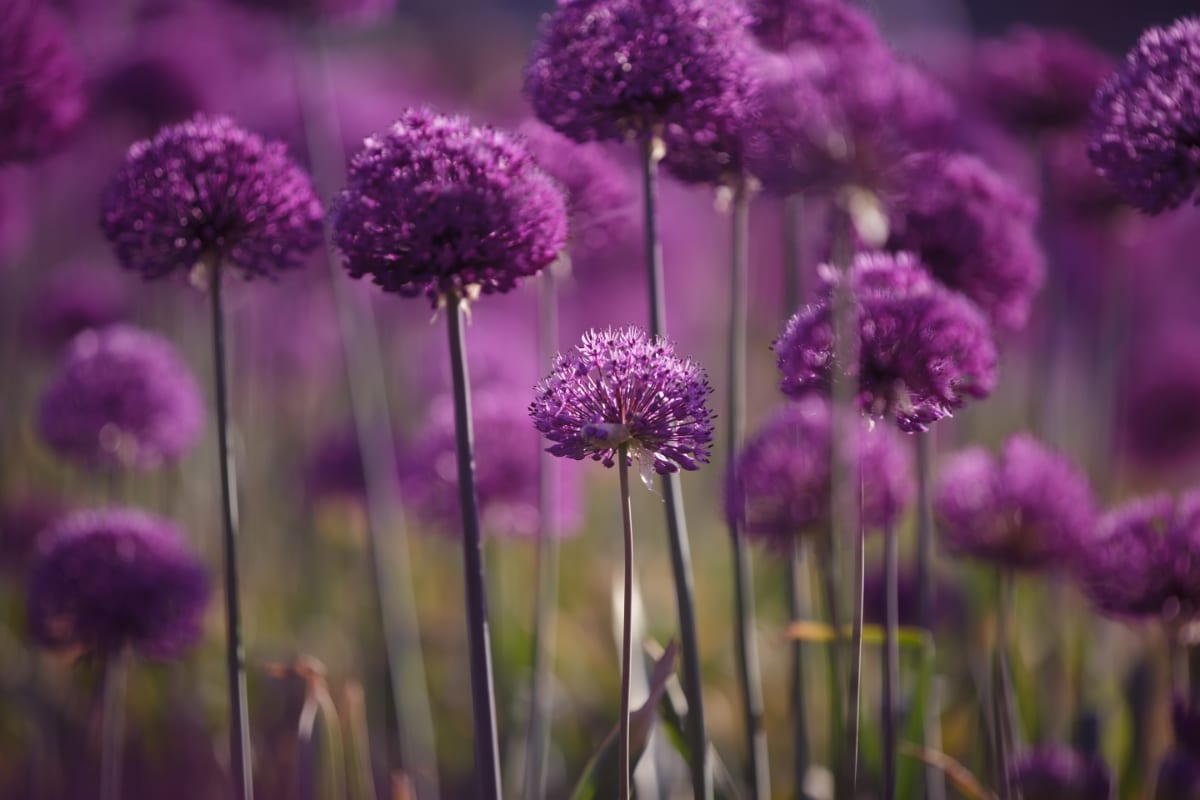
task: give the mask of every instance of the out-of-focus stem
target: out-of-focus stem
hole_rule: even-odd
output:
[[[844,681],[846,674],[844,667],[844,645],[840,596],[840,584],[831,533],[832,528],[824,533],[816,548],[819,564],[820,582],[823,591],[827,621],[833,632],[833,639],[827,647],[828,665],[828,680],[830,691],[829,713],[830,733],[829,738],[830,756],[835,782],[835,797],[839,800],[848,800],[848,788],[844,766],[845,727],[845,715],[846,711]]]
[[[898,537],[890,521],[884,533],[885,617],[883,658],[882,708],[884,800],[894,800],[896,789],[896,757],[899,689],[899,654],[898,639],[899,617],[898,576]]]
[[[784,285],[784,319],[788,318],[797,311],[803,297],[804,288],[803,273],[803,240],[802,231],[804,207],[804,196],[798,193],[784,198],[783,215],[785,264]]]
[[[930,431],[915,435],[917,482],[917,541],[916,568],[918,624],[932,640],[933,628],[932,590],[933,585],[932,564],[933,559],[932,476],[931,454],[934,432]],[[926,707],[920,711],[924,718],[923,729],[926,749],[940,750],[940,731],[935,729],[940,723],[935,692],[931,691],[926,692]],[[944,800],[946,795],[944,774],[942,770],[927,764],[925,770],[926,794],[927,800]]]
[[[997,626],[994,675],[995,685],[994,698],[995,702],[994,717],[998,777],[1002,800],[1008,800],[1015,797],[1011,781],[1011,762],[1014,746],[1012,711],[1012,689],[1009,659],[1009,633],[1008,629],[1012,600],[1012,572],[1001,568],[998,580]]]
[[[810,759],[807,723],[807,706],[805,698],[805,671],[804,666],[805,648],[801,639],[797,638],[792,642],[791,688],[791,702],[793,718],[793,767],[794,797],[798,800],[809,800],[804,788]],[[791,556],[788,563],[788,596],[790,617],[793,622],[801,622],[809,619],[811,615],[808,596],[808,580],[806,570],[807,539],[798,536],[793,540]]]
[[[629,487],[628,444],[622,444],[618,450],[618,458],[624,543],[624,572],[621,671],[618,765],[619,800],[629,800],[631,767],[629,730],[630,726],[630,678],[632,666],[632,618],[633,562],[632,514]]]
[[[122,773],[125,731],[125,710],[130,654],[123,649],[107,656],[104,665],[101,747],[101,757],[100,800],[119,800],[122,796]]]

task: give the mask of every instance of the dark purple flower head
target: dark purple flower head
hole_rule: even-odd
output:
[[[26,599],[30,636],[43,647],[80,649],[105,656],[129,647],[146,657],[165,660],[179,657],[201,637],[204,612],[211,592],[205,567],[187,547],[179,529],[171,522],[134,509],[113,508],[72,513],[42,535],[38,553],[32,567]]]
[[[95,468],[115,467],[150,469],[178,460],[197,440],[203,427],[204,411],[199,388],[188,366],[165,339],[128,325],[116,325],[105,329],[84,331],[71,342],[41,398],[38,411],[38,429],[42,438],[59,456]]]
[[[1018,330],[1026,323],[1032,302],[1044,279],[1044,258],[1035,235],[1037,208],[1033,199],[972,155],[927,152],[910,158],[905,165],[905,181],[892,211],[888,250],[914,252],[942,284],[967,296],[988,315],[994,325],[1005,330]]]
[[[1024,800],[1108,800],[1114,795],[1110,772],[1103,760],[1095,756],[1088,756],[1072,749],[1060,746],[1043,746],[1026,752],[1017,757],[1011,768],[1011,775],[1014,786]]]
[[[1155,785],[1154,800],[1200,800],[1200,755],[1179,748],[1169,751],[1160,764]]]
[[[23,573],[33,554],[38,536],[49,528],[63,516],[64,510],[60,503],[43,497],[28,495],[20,495],[0,501],[0,576],[7,572]]]
[[[555,10],[545,17],[525,75],[525,92],[539,118],[575,141],[614,140],[655,134],[660,126],[693,110],[698,103],[717,101],[735,92],[750,36],[747,27],[750,18],[738,0],[560,0]]]
[[[306,493],[311,500],[331,496],[342,496],[357,497],[364,496],[366,491],[366,481],[362,456],[356,432],[352,428],[329,433],[319,440],[305,463],[303,481]]]
[[[714,417],[706,402],[711,390],[704,370],[693,361],[676,356],[672,344],[635,327],[591,331],[585,333],[580,344],[555,358],[551,373],[538,384],[529,411],[537,430],[555,443],[547,452],[579,460],[588,457],[613,467],[620,445],[628,445],[631,463],[635,456],[661,474],[694,469],[709,460]]]
[[[180,271],[187,272],[208,258],[249,278],[268,276],[300,266],[304,256],[320,244],[322,237],[322,210],[309,176],[290,159],[282,143],[265,143],[261,138],[236,126],[229,118],[198,115],[186,122],[164,128],[152,139],[135,143],[105,193],[101,225],[122,266],[152,280]]]
[[[847,370],[859,387],[858,406],[875,417],[892,416],[903,431],[922,431],[963,405],[968,397],[987,397],[995,383],[996,352],[990,329],[981,312],[971,302],[937,283],[917,260],[908,255],[860,254],[849,272],[849,288],[858,320],[860,359]],[[830,390],[833,353],[831,305],[835,283],[840,279],[832,268],[824,268],[825,283],[819,300],[792,317],[773,346],[782,375],[782,392],[793,397]]]
[[[118,114],[136,123],[139,129],[152,132],[165,125],[185,120],[206,106],[204,90],[182,66],[165,57],[148,54],[139,55],[115,66],[103,77],[96,89],[96,111]]]
[[[0,7],[0,121],[0,162],[36,160],[53,152],[82,118],[84,109],[82,68],[69,47],[65,34],[57,19],[44,4],[35,0],[6,0]]]
[[[1023,433],[1009,440],[998,458],[980,447],[963,451],[944,468],[936,490],[935,508],[947,550],[958,555],[974,557],[1018,569],[1050,569],[1066,567],[1079,552],[1095,526],[1095,506],[1089,482],[1067,459]]]
[[[931,588],[931,595],[934,627],[965,630],[967,619],[967,599],[960,586],[946,578],[934,573]],[[901,564],[898,579],[898,614],[900,627],[918,628],[923,626],[920,605],[920,586],[916,569],[912,566]],[[884,626],[886,609],[886,577],[883,569],[878,566],[864,574],[864,624]]]
[[[979,48],[973,76],[974,96],[981,106],[1009,130],[1024,135],[1034,135],[1055,129],[1068,128],[1086,122],[1094,92],[1111,71],[1113,63],[1108,55],[1068,31],[1042,30],[1018,25],[1004,37],[983,42]]]
[[[1200,329],[1189,323],[1164,325],[1148,335],[1134,337],[1127,356],[1126,377],[1120,409],[1120,444],[1124,452],[1141,466],[1177,470],[1200,452]]]
[[[128,280],[107,266],[94,264],[77,264],[57,271],[48,278],[32,299],[28,312],[28,323],[30,331],[38,342],[45,347],[57,349],[84,330],[103,327],[124,321],[130,316],[132,302],[123,280]]]
[[[752,0],[748,5],[753,18],[752,31],[763,46],[775,51],[786,51],[798,46],[825,47],[853,49],[868,49],[882,47],[883,41],[875,23],[868,14],[844,0]]]
[[[1176,697],[1172,704],[1172,727],[1177,748],[1186,751],[1200,758],[1200,708],[1193,707],[1185,697]]]
[[[1145,31],[1118,71],[1105,82],[1094,98],[1089,156],[1097,171],[1113,183],[1130,205],[1153,215],[1191,202],[1200,203],[1200,17],[1186,17],[1165,28],[1153,27]]]
[[[441,116],[426,109],[408,109],[389,129],[368,138],[350,166],[347,188],[340,192],[333,210],[335,241],[346,260],[346,269],[355,277],[370,275],[380,288],[408,297],[425,294],[435,305],[449,293],[468,298],[475,293],[504,293],[516,287],[521,279],[535,274],[552,262],[564,248],[567,235],[567,210],[561,187],[540,168],[521,140],[488,126],[474,127],[465,118]]]

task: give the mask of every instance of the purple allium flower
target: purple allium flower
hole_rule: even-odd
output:
[[[1186,697],[1176,697],[1172,704],[1172,725],[1176,746],[1194,755],[1200,756],[1200,708],[1193,707]]]
[[[1178,468],[1200,453],[1200,328],[1189,323],[1164,325],[1152,334],[1134,337],[1127,359],[1123,401],[1120,405],[1120,443],[1122,451],[1143,467]]]
[[[1190,202],[1200,203],[1200,17],[1186,17],[1165,28],[1153,27],[1144,32],[1117,72],[1105,82],[1094,97],[1089,157],[1099,173],[1111,181],[1130,204],[1152,215]]]
[[[748,5],[754,20],[751,29],[761,44],[774,51],[786,51],[799,46],[869,49],[883,46],[883,40],[874,21],[864,11],[842,0],[752,0]]]
[[[49,528],[63,516],[64,510],[60,503],[38,496],[22,495],[5,499],[0,505],[0,576],[6,572],[21,573],[28,564],[35,547],[38,536]]]
[[[953,553],[987,560],[1018,569],[1051,569],[1064,566],[1077,555],[1092,532],[1095,520],[1094,500],[1089,482],[1067,459],[1024,433],[1011,438],[998,458],[982,448],[971,448],[958,454],[943,470],[935,494],[935,507],[946,548]]]
[[[102,78],[96,90],[96,111],[116,113],[137,123],[139,129],[152,132],[165,125],[178,122],[192,116],[206,106],[203,88],[179,65],[166,58],[155,55],[142,54],[115,66]]]
[[[490,127],[472,127],[465,118],[441,116],[426,109],[409,109],[388,130],[368,138],[350,166],[348,187],[340,192],[333,210],[336,243],[346,260],[346,267],[354,278],[369,274],[382,289],[409,297],[425,294],[435,306],[447,294],[469,297],[475,290],[487,294],[511,291],[523,277],[534,275],[553,261],[566,245],[567,208],[560,186],[542,170],[520,140]]]
[[[1067,128],[1086,122],[1095,91],[1112,70],[1113,61],[1109,56],[1070,32],[1018,26],[1009,31],[1005,37],[983,42],[979,47],[972,81],[975,98],[984,109],[1011,131],[1025,135],[1035,135],[1049,130]]]
[[[780,408],[745,444],[732,471],[724,479],[724,510],[727,519],[747,535],[786,552],[797,536],[822,532],[829,522],[832,412],[826,399],[813,396]],[[862,522],[873,527],[883,527],[895,521],[912,498],[914,487],[908,446],[893,429],[863,425],[857,432],[858,463],[862,471]]]
[[[963,591],[955,582],[934,573],[931,588],[932,608],[935,628],[965,629],[967,603]],[[925,625],[921,618],[919,582],[916,569],[901,563],[898,578],[898,614],[900,627],[918,628]],[[886,576],[883,569],[878,566],[867,571],[864,577],[864,624],[884,626],[886,613]]]
[[[91,264],[79,264],[57,271],[48,278],[32,299],[28,320],[30,331],[39,343],[50,348],[58,348],[82,331],[91,328],[99,328],[125,321],[131,312],[131,300],[122,278],[108,267]]]
[[[198,115],[186,122],[164,128],[152,139],[135,143],[105,193],[101,225],[122,266],[151,280],[182,270],[186,272],[207,258],[237,270],[249,279],[299,267],[305,255],[322,241],[322,210],[309,176],[290,159],[282,143],[265,143],[261,138],[236,126],[229,118]]]
[[[575,141],[621,140],[630,135],[653,135],[659,126],[692,110],[696,104],[723,98],[736,91],[736,77],[747,48],[749,16],[737,0],[560,0],[555,10],[545,17],[525,75],[525,92],[539,118]]]
[[[550,374],[538,384],[529,411],[537,430],[555,443],[547,452],[579,460],[588,457],[613,467],[620,445],[628,445],[630,463],[634,457],[645,458],[659,474],[695,469],[709,460],[714,416],[705,402],[711,391],[704,369],[691,360],[677,357],[670,342],[632,326],[624,329],[593,330],[585,333],[580,344],[555,358]]]
[[[1200,800],[1200,755],[1176,748],[1168,752],[1160,763],[1155,785],[1154,800]]]
[[[1044,258],[1035,235],[1037,209],[1034,200],[978,159],[966,154],[926,153],[912,157],[906,162],[904,187],[892,213],[888,250],[914,252],[940,282],[966,296],[984,311],[998,328],[1016,331],[1025,325],[1032,302],[1044,279]]]
[[[116,467],[151,469],[179,459],[197,440],[203,427],[204,411],[199,388],[188,366],[166,339],[127,325],[116,325],[100,330],[86,330],[71,341],[57,370],[42,394],[37,415],[40,436],[60,456],[95,468]]]
[[[178,528],[172,523],[136,509],[116,508],[73,512],[43,534],[31,571],[27,599],[29,633],[35,641],[48,648],[78,648],[106,656],[129,646],[145,657],[167,660],[179,657],[199,639],[210,590],[207,570],[187,546]]]
[[[853,297],[860,338],[859,361],[847,370],[859,387],[858,405],[871,416],[892,416],[903,431],[925,431],[931,423],[950,415],[970,397],[987,397],[995,383],[996,349],[986,319],[969,300],[937,283],[917,260],[907,254],[859,254],[849,272],[849,288]],[[832,268],[823,268],[825,282],[820,299],[791,318],[773,346],[782,375],[782,392],[793,397],[830,390],[833,352],[831,305],[835,282],[841,279]]]
[[[1023,800],[1109,800],[1114,792],[1109,769],[1102,759],[1096,756],[1088,756],[1072,749],[1060,746],[1043,746],[1025,752],[1016,758],[1011,768],[1012,781]]]
[[[362,455],[357,435],[352,428],[327,434],[319,440],[305,463],[303,482],[306,493],[312,499],[330,496],[346,496],[357,497],[365,495],[366,485]]]
[[[82,68],[68,46],[65,34],[53,13],[42,2],[17,0],[3,3],[0,7],[0,121],[0,163],[38,159],[54,151],[82,118],[84,109]]]

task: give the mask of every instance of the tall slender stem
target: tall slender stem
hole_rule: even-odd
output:
[[[932,475],[931,453],[934,435],[931,431],[915,435],[917,482],[917,541],[916,568],[918,625],[933,639],[933,576],[932,572],[933,550]],[[923,730],[926,747],[932,750],[940,750],[940,732],[936,728],[940,724],[935,693],[928,690],[925,701],[926,707],[921,710],[924,720]],[[928,764],[925,769],[926,800],[944,800],[946,793],[944,771]]]
[[[898,638],[899,618],[898,571],[898,538],[890,521],[884,533],[885,617],[883,659],[882,708],[884,800],[894,800],[896,789],[896,757],[899,689],[899,653]]]
[[[863,648],[865,565],[865,532],[860,523],[855,527],[852,569],[852,614],[851,646],[848,687],[847,738],[851,797],[856,797],[860,749],[859,745],[861,726],[861,687]],[[860,480],[862,474],[856,472]]]
[[[804,664],[805,648],[801,639],[797,638],[792,642],[791,688],[791,702],[793,718],[793,753],[794,797],[798,800],[807,800],[807,794],[804,789],[810,758],[807,725],[807,705],[805,699],[805,673]],[[791,556],[788,562],[788,594],[790,617],[794,623],[810,619],[807,594],[808,586],[806,575],[806,553],[808,546],[805,538],[798,536],[793,540]]]
[[[476,488],[472,422],[466,357],[463,339],[463,311],[459,296],[451,295],[447,297],[447,324],[453,388],[459,497],[463,534],[464,573],[473,705],[475,761],[478,797],[488,800],[497,800],[502,795],[488,616]]]
[[[1011,717],[1012,703],[1012,690],[1008,651],[1009,645],[1009,633],[1008,628],[1012,597],[1012,575],[1010,570],[1002,568],[998,576],[997,629],[995,652],[994,682],[994,697],[995,704],[994,713],[995,737],[997,745],[997,767],[1002,800],[1007,800],[1015,796],[1011,781],[1011,761],[1014,746],[1013,721]]]
[[[100,800],[119,800],[122,796],[122,770],[124,753],[125,723],[125,707],[130,653],[123,649],[107,656],[104,665],[101,747],[101,761]]]
[[[619,739],[619,774],[618,778],[619,800],[630,800],[630,775],[631,771],[629,730],[630,726],[630,679],[632,667],[632,620],[633,554],[632,514],[629,487],[628,444],[623,444],[619,447],[618,458],[624,540],[624,571],[622,637]]]
[[[785,261],[784,288],[784,318],[786,319],[796,312],[803,298],[804,287],[803,274],[803,241],[802,230],[804,207],[804,197],[798,193],[784,198],[783,215]]]
[[[708,742],[705,730],[699,653],[693,597],[693,577],[685,513],[678,472],[662,476],[662,484],[668,537],[679,620],[684,689],[688,707],[686,722],[688,744],[691,752],[690,767],[695,800],[711,800],[713,793],[712,773],[709,767]],[[641,139],[641,165],[643,178],[645,240],[651,334],[666,336],[662,251],[657,230],[657,166],[661,156],[662,142],[655,136]]]
[[[827,648],[830,695],[829,711],[830,733],[830,762],[833,766],[835,785],[834,797],[844,800],[848,797],[843,751],[845,744],[845,716],[846,712],[844,680],[846,675],[844,667],[844,647],[840,596],[840,583],[832,538],[832,524],[817,546],[819,568],[826,609],[826,616],[834,637]]]
[[[241,636],[238,573],[237,541],[238,515],[233,483],[233,460],[228,441],[229,427],[227,377],[225,361],[224,318],[222,303],[222,277],[220,264],[214,260],[207,265],[210,289],[218,444],[218,455],[221,486],[226,615],[226,659],[231,725],[230,749],[235,799],[250,800],[254,797],[249,731],[244,653]]]

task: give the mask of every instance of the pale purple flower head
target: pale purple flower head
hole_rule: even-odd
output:
[[[1112,182],[1130,205],[1153,215],[1191,202],[1200,204],[1200,17],[1185,17],[1165,28],[1153,27],[1144,32],[1119,69],[1100,88],[1093,101],[1089,157],[1099,173]]]
[[[943,470],[935,493],[935,508],[946,549],[957,555],[978,558],[1010,568],[1052,570],[1066,567],[1085,545],[1084,540],[1091,535],[1095,522],[1095,507],[1091,488],[1086,478],[1063,456],[1049,449],[1027,434],[1011,437],[998,457],[979,447],[960,452]]]
[[[1044,258],[1035,234],[1037,208],[1035,200],[974,156],[960,153],[924,153],[906,160],[904,182],[893,205],[887,249],[915,253],[941,283],[971,299],[998,328],[1011,331],[1023,328],[1035,297],[1044,280]]]
[[[130,315],[132,303],[128,290],[123,281],[128,280],[107,266],[88,263],[70,265],[51,274],[31,299],[27,320],[30,330],[38,343],[48,348],[59,348],[79,333],[90,328],[99,328],[125,321]]]
[[[368,138],[350,165],[347,189],[340,191],[333,210],[334,240],[352,277],[368,275],[384,290],[408,297],[424,295],[435,305],[448,294],[501,293],[514,289],[522,278],[536,274],[554,260],[565,246],[567,234],[567,206],[560,186],[540,168],[521,140],[488,126],[474,127],[465,118],[443,116],[426,109],[409,109],[385,131]]]
[[[698,103],[718,101],[736,92],[737,77],[747,50],[749,16],[737,0],[560,0],[555,10],[545,17],[525,75],[525,92],[539,118],[575,141],[622,140],[631,135],[653,135],[658,127],[693,110]]]
[[[103,656],[129,648],[148,658],[164,660],[178,658],[201,637],[203,617],[210,593],[208,571],[187,546],[179,529],[171,522],[136,509],[114,508],[73,512],[43,534],[31,571],[26,602],[30,636],[43,647],[78,649]]]
[[[556,444],[547,449],[551,454],[581,460],[587,456],[612,468],[621,445],[628,445],[630,463],[635,456],[661,474],[698,469],[699,464],[709,462],[714,417],[706,402],[711,390],[704,370],[692,360],[676,357],[673,344],[635,327],[591,331],[585,333],[580,344],[555,358],[550,374],[538,384],[529,411],[536,429]]]
[[[1017,757],[1011,767],[1012,783],[1024,800],[1109,800],[1114,795],[1110,771],[1102,759],[1096,756],[1089,756],[1070,748],[1052,745],[1039,747],[1025,752]]]
[[[301,266],[305,256],[322,241],[322,210],[309,176],[290,159],[283,144],[267,142],[235,125],[229,118],[198,115],[188,121],[163,128],[154,138],[135,143],[105,193],[101,225],[121,265],[150,279],[188,270],[208,258],[249,278],[269,276]]]
[[[127,325],[115,325],[104,329],[84,331],[73,339],[40,398],[37,423],[41,438],[61,457],[94,468],[125,468],[152,469],[177,460],[199,439],[205,414],[199,388],[191,371],[169,342],[158,336]]]
[[[964,405],[968,398],[986,397],[994,387],[997,354],[988,322],[969,300],[937,283],[916,259],[906,254],[859,254],[849,272],[849,287],[858,321],[860,359],[847,370],[859,387],[858,403],[865,413],[878,417],[893,417],[903,431],[920,431]],[[833,354],[831,305],[835,282],[841,279],[832,268],[824,268],[825,283],[819,300],[792,317],[773,346],[782,375],[782,391],[796,398],[812,392],[829,393]]]
[[[752,0],[748,5],[754,20],[750,29],[763,46],[775,51],[786,51],[798,46],[868,49],[885,46],[875,23],[867,13],[844,0]]]

